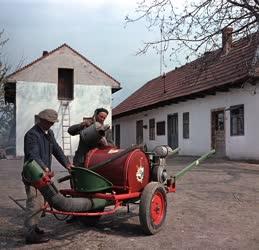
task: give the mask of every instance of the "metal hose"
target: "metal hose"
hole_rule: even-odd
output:
[[[22,175],[25,182],[29,185],[31,185],[38,189],[49,204],[49,205],[57,210],[68,212],[84,212],[88,211],[97,206],[105,206],[105,201],[100,202],[94,199],[85,198],[77,197],[66,197],[61,194],[51,180],[51,177],[53,177],[53,172],[45,173],[37,162],[35,160],[24,163],[24,166]]]
[[[69,197],[65,197],[59,192],[57,190],[54,184],[53,183],[42,187],[39,190],[45,199],[49,204],[49,205],[57,210],[68,212],[85,212],[90,210],[93,206],[93,202],[91,199],[87,198],[80,198],[74,197],[76,198]]]

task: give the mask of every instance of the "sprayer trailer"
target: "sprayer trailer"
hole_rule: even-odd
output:
[[[31,180],[32,185],[39,189],[46,201],[44,208],[45,212],[57,215],[77,216],[83,222],[91,225],[97,222],[101,216],[115,213],[117,209],[130,204],[139,204],[139,219],[144,232],[147,234],[155,234],[160,231],[166,218],[167,208],[167,194],[176,191],[176,181],[187,172],[214,153],[214,150],[202,156],[174,176],[168,176],[166,169],[166,156],[176,154],[180,148],[173,150],[167,146],[157,146],[153,152],[146,152],[139,146],[134,146],[124,150],[111,147],[100,149],[96,148],[88,152],[85,158],[85,162],[84,167],[74,167],[69,175],[59,179],[58,182],[70,180],[71,188],[58,190],[53,183],[51,179],[52,175],[46,175],[37,164],[34,160],[24,165],[24,175]]]

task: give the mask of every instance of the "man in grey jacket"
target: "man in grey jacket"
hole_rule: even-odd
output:
[[[61,148],[56,141],[53,132],[50,128],[56,122],[58,122],[58,115],[56,111],[51,109],[45,109],[38,114],[39,121],[25,134],[24,141],[24,162],[35,160],[41,167],[45,172],[51,172],[51,166],[52,154],[57,159],[60,164],[69,171],[72,165],[64,154]],[[26,214],[24,223],[25,229],[26,244],[34,244],[47,242],[49,239],[43,237],[44,231],[38,228],[38,224],[40,219],[41,213],[41,209],[44,203],[43,196],[35,188],[31,186],[29,180],[26,180],[23,176],[23,181],[25,185],[25,189],[27,197],[26,204]]]

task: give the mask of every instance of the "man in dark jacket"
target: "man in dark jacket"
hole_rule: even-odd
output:
[[[45,109],[38,114],[39,121],[25,134],[24,141],[24,162],[34,160],[38,163],[45,172],[51,171],[51,165],[52,155],[54,155],[58,162],[67,169],[70,170],[72,165],[64,154],[61,148],[56,141],[53,132],[50,128],[56,122],[58,122],[58,115],[56,111],[51,109]],[[38,228],[38,224],[40,219],[41,213],[41,209],[44,203],[42,195],[23,178],[26,193],[27,197],[26,206],[26,214],[24,223],[25,229],[26,243],[31,244],[47,242],[49,239],[43,237],[44,231]]]
[[[78,148],[77,149],[74,156],[73,161],[74,166],[79,167],[84,167],[85,157],[86,153],[92,149],[96,147],[106,146],[110,145],[114,145],[111,138],[110,137],[106,137],[105,134],[103,135],[97,143],[93,143],[88,141],[83,138],[83,134],[84,130],[96,122],[101,125],[107,133],[106,127],[108,130],[109,126],[103,124],[108,114],[109,113],[107,109],[103,108],[99,108],[95,110],[93,117],[87,118],[81,123],[73,125],[68,128],[68,133],[73,136],[75,135],[79,135],[80,136]],[[77,216],[71,216],[67,221],[66,219],[67,223],[71,223],[77,220]],[[72,187],[72,182],[71,185]]]
[[[91,144],[91,142],[86,142],[86,141],[82,139],[81,131],[90,126],[95,122],[97,122],[105,127],[104,122],[108,114],[109,113],[107,109],[103,108],[99,108],[97,109],[96,109],[93,117],[85,119],[82,123],[77,124],[73,125],[68,128],[68,133],[73,136],[76,135],[80,135],[79,144],[74,156],[73,163],[76,167],[84,167],[85,156],[88,151],[96,147],[103,146],[114,145],[112,139],[106,136],[108,131],[105,129],[110,127],[103,128],[106,130],[106,135],[105,135],[101,138],[97,144]]]

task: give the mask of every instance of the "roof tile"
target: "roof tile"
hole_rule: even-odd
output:
[[[149,81],[121,103],[113,109],[113,118],[121,117],[144,109],[148,109],[155,106],[162,106],[165,101],[172,101],[176,98],[182,97],[228,84],[232,84],[250,76],[253,60],[255,57],[258,46],[258,37],[254,34],[248,38],[244,38],[232,44],[232,47],[227,55],[223,55],[221,49],[209,53],[205,53],[203,57],[197,59],[165,74],[165,77],[161,76],[155,78]],[[258,70],[254,70],[253,72],[258,72]]]

